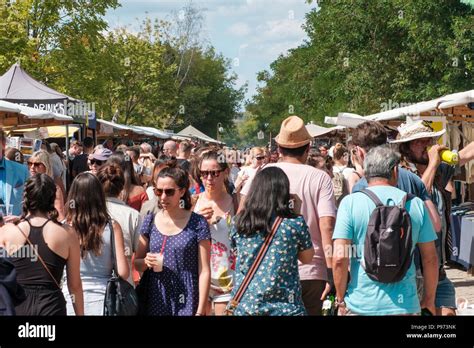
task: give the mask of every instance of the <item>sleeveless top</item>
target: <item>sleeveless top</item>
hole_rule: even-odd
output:
[[[211,289],[218,294],[228,294],[232,289],[234,284],[235,256],[232,249],[230,239],[230,216],[226,216],[221,218],[218,222],[211,224],[209,227],[211,235],[211,258],[210,262],[211,270]],[[200,194],[194,208],[194,212],[198,213],[201,208],[201,196]]]
[[[24,286],[43,286],[57,290],[57,285],[46,270],[37,255],[41,256],[49,270],[56,280],[58,284],[60,283],[67,260],[63,258],[50,249],[44,239],[43,232],[44,227],[50,220],[48,219],[42,226],[33,226],[28,219],[27,221],[30,227],[30,232],[28,237],[33,245],[33,249],[27,242],[11,256],[11,261],[15,266],[17,273],[17,279],[18,283]]]
[[[96,280],[101,279],[106,282],[112,275],[113,265],[111,245],[111,232],[110,225],[107,223],[102,234],[103,243],[100,254],[96,256],[92,251],[87,251],[84,258],[81,259],[80,268],[81,280]]]

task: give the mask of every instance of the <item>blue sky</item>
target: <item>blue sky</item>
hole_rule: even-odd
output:
[[[203,41],[208,42],[232,62],[233,71],[238,75],[238,87],[248,81],[248,90],[246,98],[250,98],[255,93],[257,72],[269,69],[271,63],[281,54],[285,54],[288,49],[297,47],[305,40],[306,35],[301,26],[304,22],[305,14],[317,5],[307,3],[303,0],[193,0],[192,3],[204,10],[204,23],[202,37]],[[173,11],[177,13],[188,2],[184,0],[121,0],[122,7],[109,11],[106,16],[110,28],[121,26],[128,26],[131,31],[136,31],[140,23],[145,17],[165,19],[170,19]]]

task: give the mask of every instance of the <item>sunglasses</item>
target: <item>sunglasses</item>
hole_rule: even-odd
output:
[[[255,156],[256,160],[262,160],[266,157],[262,156],[256,156],[256,158]]]
[[[39,166],[44,165],[43,163],[39,162],[33,162],[29,161],[27,162],[28,166],[29,167],[34,166],[36,168],[41,167]]]
[[[207,175],[211,175],[212,179],[213,178],[219,177],[220,173],[225,170],[215,170],[211,171],[200,171],[201,177],[206,178],[209,176]]]
[[[91,165],[97,164],[95,165],[101,166],[104,162],[105,161],[93,159],[89,161]]]
[[[155,187],[154,189],[153,189],[156,196],[161,197],[165,192],[166,196],[170,197],[175,195],[177,189],[160,189]]]

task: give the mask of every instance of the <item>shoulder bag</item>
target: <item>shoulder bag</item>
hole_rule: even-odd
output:
[[[115,242],[113,225],[111,221],[109,223],[111,236],[110,238],[113,262],[113,273],[114,273],[107,283],[104,304],[104,316],[135,316],[138,312],[138,298],[134,288],[128,281],[123,279],[118,275],[117,266],[115,246]]]

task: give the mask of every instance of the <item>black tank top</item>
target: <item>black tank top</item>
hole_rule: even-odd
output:
[[[17,273],[17,280],[21,285],[28,286],[45,286],[49,288],[57,289],[57,286],[37,256],[39,254],[47,265],[49,270],[59,284],[61,280],[66,260],[51,250],[45,242],[43,234],[43,228],[50,220],[48,219],[42,226],[32,226],[28,219],[27,221],[30,226],[30,231],[29,238],[35,250],[27,242],[13,254],[11,256],[11,261],[15,266]]]

